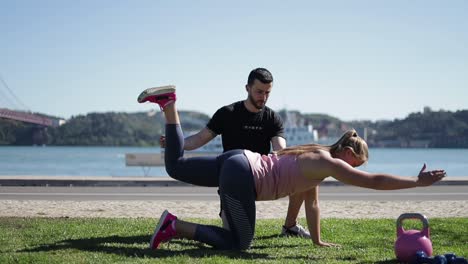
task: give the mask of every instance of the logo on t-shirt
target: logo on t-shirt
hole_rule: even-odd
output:
[[[264,128],[260,126],[252,126],[246,125],[242,127],[244,128],[242,129],[247,130],[261,130]]]

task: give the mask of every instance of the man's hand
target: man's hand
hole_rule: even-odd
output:
[[[164,135],[161,135],[160,140],[159,139],[160,146],[161,148],[165,148],[166,146],[166,139]]]

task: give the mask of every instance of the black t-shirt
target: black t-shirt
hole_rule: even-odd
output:
[[[246,149],[263,154],[268,154],[270,151],[270,143],[272,138],[276,136],[284,137],[284,132],[283,123],[279,115],[269,108],[265,106],[259,113],[253,113],[247,110],[243,101],[239,101],[221,108],[216,112],[208,123],[207,128],[217,134],[222,136],[223,149],[226,151],[234,149]]]

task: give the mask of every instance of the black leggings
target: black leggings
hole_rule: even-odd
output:
[[[165,162],[166,170],[172,178],[195,185],[213,187],[219,187],[221,203],[226,215],[230,230],[225,229],[215,226],[201,225],[197,225],[194,239],[201,242],[208,244],[218,249],[235,249],[244,250],[249,248],[252,242],[254,234],[256,213],[255,202],[256,195],[253,177],[248,160],[242,150],[234,150],[228,151],[216,157],[203,157],[183,158],[183,146],[184,138],[180,125],[172,124],[166,125],[166,141]]]

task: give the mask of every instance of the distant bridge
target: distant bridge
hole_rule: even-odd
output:
[[[65,122],[64,120],[54,119],[49,118],[42,116],[37,115],[30,113],[15,111],[4,108],[0,108],[0,118],[4,118],[16,120],[40,125],[50,127],[57,127],[61,125]]]
[[[16,109],[28,109],[28,107],[24,104],[21,101],[13,92],[9,87],[3,78],[0,75],[0,83],[3,85],[4,89],[0,89],[0,118],[5,118],[29,123],[36,124],[46,127],[56,127],[61,125],[66,122],[63,120],[50,118],[40,115],[33,114],[31,111],[11,110],[5,106],[9,105]]]

